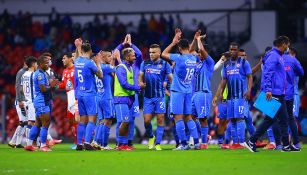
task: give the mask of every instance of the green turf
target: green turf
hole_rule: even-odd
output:
[[[285,153],[277,151],[262,151],[258,153],[251,153],[247,150],[223,150],[219,149],[214,145],[207,150],[196,151],[192,150],[186,151],[171,151],[172,145],[163,145],[164,150],[159,152],[151,150],[147,150],[145,145],[136,145],[136,150],[131,152],[115,151],[102,151],[88,152],[84,151],[80,152],[68,149],[69,145],[63,144],[54,147],[52,152],[27,152],[22,149],[12,149],[5,145],[0,145],[0,174],[21,174],[25,175],[40,174],[60,174],[58,175],[79,174],[92,174],[107,175],[112,174],[121,175],[132,174],[137,175],[142,174],[144,175],[177,174],[212,174],[216,175],[221,174],[243,174],[250,175],[255,174],[259,175],[266,174],[277,174],[306,175],[307,169],[307,145],[303,145],[302,151],[298,153]]]

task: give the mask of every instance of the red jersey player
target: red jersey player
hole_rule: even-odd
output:
[[[78,115],[77,112],[77,106],[75,101],[74,84],[74,70],[75,72],[74,65],[74,58],[72,54],[70,53],[66,53],[68,54],[64,54],[62,60],[65,67],[63,74],[61,83],[59,84],[59,88],[61,89],[65,89],[67,94],[67,99],[68,103],[67,110],[67,117],[71,126],[72,132],[74,136],[75,143],[76,145],[76,139],[77,123],[75,119],[75,116]],[[74,149],[75,145],[72,145],[72,149]]]

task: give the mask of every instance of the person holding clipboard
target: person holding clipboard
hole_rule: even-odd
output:
[[[245,144],[245,147],[249,149],[252,152],[257,152],[255,143],[259,137],[263,135],[272,124],[277,121],[280,127],[283,145],[282,152],[297,152],[301,150],[290,144],[289,140],[288,125],[288,116],[287,109],[285,101],[286,83],[286,74],[284,66],[284,61],[282,57],[284,53],[288,48],[290,44],[290,39],[286,36],[279,36],[274,42],[274,47],[266,55],[267,58],[265,60],[264,65],[262,85],[263,85],[263,90],[266,94],[266,100],[268,101],[272,100],[272,98],[277,100],[281,105],[279,109],[273,118],[266,116],[263,121],[259,126],[256,131]]]

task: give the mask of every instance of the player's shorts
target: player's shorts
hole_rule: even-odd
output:
[[[129,107],[128,104],[126,104],[116,103],[115,105],[114,103],[115,109],[115,111],[117,122],[130,122],[133,118],[133,114],[134,114],[132,105],[129,109]]]
[[[139,103],[138,94],[135,94],[135,100],[132,106],[132,110],[133,108],[132,113],[133,113],[132,116],[135,117],[139,117],[140,116],[139,107]]]
[[[244,107],[245,99],[233,99],[231,100],[227,100],[227,114],[228,118],[244,118]]]
[[[21,108],[19,106],[19,101],[18,103],[15,99],[15,106],[18,117],[20,122],[23,122],[27,120],[26,116],[23,115],[21,111]]]
[[[194,94],[192,98],[192,114],[198,118],[208,118],[210,114],[210,110],[212,98],[212,93],[198,92],[194,93]]]
[[[218,104],[218,118],[221,119],[227,119],[227,101],[224,101]]]
[[[96,95],[92,95],[94,96],[80,96],[78,99],[78,103],[79,115],[82,116],[93,116],[97,115],[98,112],[97,107],[97,99]]]
[[[171,114],[183,114],[187,115],[188,114],[192,114],[192,93],[182,93],[173,91],[171,92],[170,103],[170,108]]]
[[[35,111],[36,115],[36,117],[39,117],[44,114],[49,113],[49,115],[51,111],[50,109],[50,105],[47,105],[47,106],[44,104],[34,104]]]
[[[33,102],[29,102],[31,101],[27,102],[26,103],[26,108],[27,120],[30,121],[35,121],[36,119],[36,115],[34,106]]]
[[[297,119],[299,117],[299,113],[300,101],[300,96],[298,95],[294,95],[293,108],[293,114]]]
[[[247,117],[245,118],[250,117],[250,113],[249,102],[246,100],[244,100],[244,117]]]
[[[104,99],[100,96],[97,96],[98,102],[98,120],[114,118],[115,117],[114,114],[114,106],[113,99]]]
[[[142,113],[147,114],[165,114],[166,112],[165,99],[164,97],[156,98],[148,98],[144,97],[144,112]]]

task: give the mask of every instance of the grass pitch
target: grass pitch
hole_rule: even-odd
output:
[[[307,145],[303,145],[302,151],[298,153],[286,153],[278,151],[268,151],[262,150],[258,153],[250,153],[247,149],[241,150],[221,150],[215,145],[210,146],[208,150],[172,151],[173,145],[162,145],[163,151],[148,150],[146,145],[136,145],[136,150],[130,152],[116,151],[99,151],[91,152],[85,151],[79,152],[69,149],[69,144],[62,144],[54,146],[52,152],[27,152],[22,149],[14,149],[2,144],[0,147],[0,174],[19,174],[28,175],[41,174],[76,175],[80,174],[119,175],[123,174],[144,175],[156,175],[165,174],[169,175],[188,174],[212,174],[216,175],[221,174],[233,174],[237,175],[242,174],[251,175],[255,174],[259,175],[268,174],[272,175],[276,174],[280,175],[284,174],[301,175],[306,175],[307,169]]]

